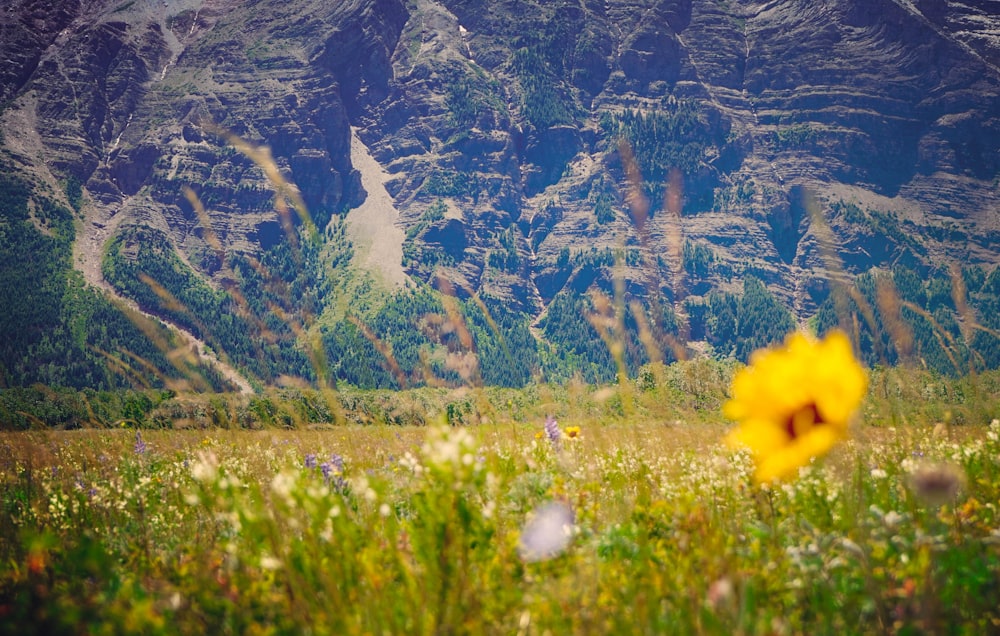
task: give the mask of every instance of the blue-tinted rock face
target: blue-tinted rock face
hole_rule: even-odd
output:
[[[359,205],[366,196],[350,152],[351,126],[391,178],[387,183],[413,254],[444,259],[406,262],[410,275],[430,281],[443,275],[536,315],[566,285],[607,286],[612,267],[584,256],[594,250],[641,248],[658,259],[626,262],[625,275],[636,289],[670,288],[672,242],[687,241],[711,248],[712,260],[687,287],[690,294],[738,287],[742,274],[751,270],[806,318],[824,295],[826,268],[817,241],[814,213],[824,214],[852,274],[905,258],[917,267],[938,266],[942,258],[995,264],[1000,133],[1000,18],[976,4],[935,0],[906,4],[883,0],[705,1],[380,0],[259,2],[192,0],[182,3],[66,3],[12,2],[0,18],[4,148],[28,173],[57,182],[72,177],[84,185],[90,204],[81,241],[101,242],[122,223],[154,224],[191,256],[209,249],[182,188],[189,187],[199,196],[225,249],[250,255],[273,246],[277,219],[272,189],[261,167],[228,143],[222,130],[268,150],[276,168],[298,191],[319,226]],[[442,203],[450,214],[422,227],[427,210]],[[861,215],[835,214],[835,204],[854,201]],[[892,225],[868,212],[896,214]]]

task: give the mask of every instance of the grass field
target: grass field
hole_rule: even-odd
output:
[[[722,444],[729,428],[716,411],[692,409],[684,422],[655,413],[639,391],[614,415],[593,406],[606,403],[580,387],[533,396],[534,408],[560,412],[559,422],[546,424],[525,404],[490,409],[491,416],[472,426],[335,425],[319,430],[102,430],[18,432],[0,435],[0,630],[10,634],[103,633],[525,634],[650,633],[662,634],[999,633],[1000,621],[1000,422],[970,420],[994,412],[988,377],[978,379],[978,401],[964,393],[962,413],[944,408],[956,385],[915,407],[900,391],[929,391],[891,375],[883,382],[876,373],[862,411],[865,417],[824,459],[806,462],[791,478],[767,484],[754,480],[755,456]],[[935,422],[940,414],[965,425]]]

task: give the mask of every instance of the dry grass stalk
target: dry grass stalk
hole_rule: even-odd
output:
[[[883,276],[877,279],[876,286],[876,300],[883,321],[894,344],[900,360],[905,361],[909,360],[913,353],[914,340],[912,330],[903,318],[901,311],[901,299],[891,277]]]
[[[804,205],[809,216],[813,233],[817,240],[821,257],[828,270],[835,312],[837,316],[839,328],[852,336],[855,348],[855,355],[859,354],[860,330],[856,314],[850,311],[848,299],[853,300],[873,336],[872,341],[879,359],[887,362],[886,353],[879,337],[879,330],[873,309],[863,295],[851,281],[851,277],[847,274],[837,251],[833,232],[826,220],[812,191],[806,190],[804,194]]]
[[[924,318],[931,324],[934,336],[957,372],[961,374],[961,366],[956,359],[953,353],[957,345],[956,344],[953,336],[940,326],[940,325],[929,312],[909,301],[902,301],[903,306]]]
[[[408,384],[406,376],[392,352],[391,346],[377,337],[366,324],[357,317],[352,314],[347,314],[346,319],[357,328],[360,332],[373,346],[382,356],[390,372],[396,380],[401,389],[407,388]]]
[[[297,246],[297,234],[295,233],[288,206],[289,201],[298,214],[308,236],[312,238],[317,235],[317,231],[297,186],[285,179],[268,146],[256,146],[228,130],[212,122],[202,122],[202,126],[211,132],[225,139],[231,146],[249,159],[260,168],[276,193],[275,206],[280,217],[288,239],[293,246]]]

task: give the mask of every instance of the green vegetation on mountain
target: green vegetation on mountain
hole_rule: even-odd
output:
[[[303,291],[294,284],[301,276],[287,271],[296,261],[287,248],[278,247],[257,264],[246,258],[235,258],[233,270],[239,280],[232,281],[233,289],[239,290],[237,294],[211,287],[178,258],[167,238],[154,229],[135,227],[124,230],[109,245],[103,261],[103,273],[106,280],[144,309],[186,329],[215,349],[266,382],[272,382],[279,374],[313,379],[313,370],[282,310],[290,304],[301,312],[309,311],[303,300]]]
[[[682,254],[683,260],[683,266],[685,271],[692,280],[706,280],[708,279],[715,260],[714,253],[711,248],[700,243],[693,243],[689,241],[685,241]]]
[[[698,168],[707,143],[704,127],[700,120],[700,109],[696,102],[689,100],[670,102],[666,108],[652,112],[627,111],[617,116],[609,116],[602,120],[602,127],[610,137],[626,141],[634,154],[645,181],[655,183],[664,182],[672,168],[677,168],[687,175],[693,174]]]
[[[5,167],[0,173],[0,296],[3,300],[0,320],[0,386],[15,387],[36,384],[82,388],[106,389],[144,384],[161,385],[164,378],[178,378],[184,374],[167,359],[163,349],[155,345],[151,338],[172,342],[170,334],[156,324],[147,324],[139,317],[109,302],[103,295],[86,285],[71,263],[74,222],[72,213],[23,180],[12,176]]]
[[[474,66],[468,66],[455,71],[456,77],[448,83],[445,103],[449,110],[455,126],[459,128],[469,128],[477,125],[482,118],[491,119],[493,116],[506,110],[506,105],[502,97],[502,90],[498,81],[485,75],[482,70]]]
[[[498,235],[499,249],[491,251],[487,261],[490,266],[505,272],[512,273],[516,273],[521,269],[523,262],[518,250],[517,235],[516,231],[511,227]]]
[[[429,195],[437,197],[466,197],[474,195],[478,190],[480,185],[476,176],[472,173],[443,170],[432,173],[423,186],[424,191]]]
[[[601,120],[601,129],[612,142],[625,142],[631,150],[643,179],[643,188],[648,199],[656,204],[663,200],[663,193],[672,170],[677,170],[689,184],[689,206],[695,209],[703,209],[712,203],[712,190],[693,186],[698,185],[709,148],[714,149],[723,142],[714,138],[714,132],[705,119],[705,115],[696,100],[668,100],[658,109],[647,112],[627,110],[617,115],[604,114]]]
[[[572,108],[558,90],[558,80],[542,53],[535,47],[524,47],[513,52],[512,67],[522,89],[522,107],[525,118],[537,128],[542,129],[557,125],[570,123],[573,119]]]
[[[753,351],[781,341],[787,333],[795,329],[795,324],[790,311],[771,294],[759,279],[748,275],[743,281],[743,290],[740,296],[726,292],[712,291],[703,302],[688,301],[687,307],[691,320],[692,337],[703,338],[714,347],[716,355],[731,356],[745,362]]]
[[[853,289],[836,289],[821,307],[816,317],[816,328],[821,334],[837,326],[856,335],[863,359],[870,365],[887,365],[906,364],[928,368],[940,373],[959,375],[978,370],[999,368],[1000,358],[1000,321],[997,317],[1000,304],[1000,267],[993,268],[989,275],[981,266],[966,268],[958,275],[938,271],[926,278],[904,266],[897,266],[889,272],[868,272],[856,278]]]
[[[554,381],[564,381],[576,374],[586,382],[595,383],[611,382],[617,377],[620,360],[629,376],[633,376],[641,366],[655,360],[670,362],[677,359],[673,344],[677,342],[678,330],[672,308],[661,299],[647,300],[630,299],[626,302],[615,302],[602,295],[586,296],[566,291],[560,294],[549,304],[545,317],[539,323],[540,330],[553,348],[543,359],[543,370],[545,378]]]

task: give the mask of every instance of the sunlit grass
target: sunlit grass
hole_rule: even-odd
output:
[[[764,488],[753,486],[751,456],[724,447],[725,425],[635,421],[604,425],[562,420],[560,444],[537,436],[544,422],[518,423],[503,420],[474,427],[343,426],[320,431],[100,431],[11,433],[0,436],[0,558],[0,620],[5,632],[100,631],[302,633],[780,633],[991,632],[1000,626],[995,600],[1000,578],[1000,426],[861,428],[823,462],[806,465],[795,480]],[[543,559],[526,559],[522,534],[549,528],[536,515],[551,514],[551,501],[572,512],[572,522],[554,525],[567,536]],[[960,476],[960,483],[933,501],[921,489],[922,471],[931,469]]]

